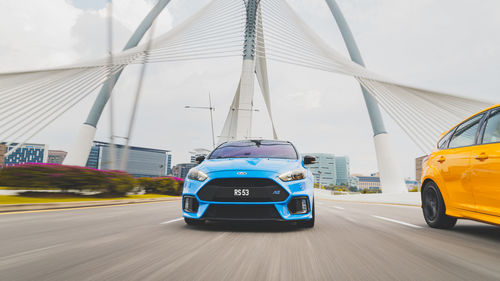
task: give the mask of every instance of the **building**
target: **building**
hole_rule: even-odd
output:
[[[422,170],[424,159],[426,159],[427,155],[423,156],[422,156],[415,159],[415,177],[416,181],[420,183],[421,181],[422,174]]]
[[[359,178],[355,176],[350,176],[349,179],[349,187],[352,187],[359,188]]]
[[[415,180],[412,180],[408,178],[406,180],[405,178],[405,183],[408,190],[411,190],[417,188],[418,190],[419,186],[419,182]]]
[[[172,155],[171,153],[167,153],[167,175],[172,175]]]
[[[316,182],[317,183],[321,181],[321,185],[326,186],[332,185],[336,185],[336,181],[337,177],[336,178],[335,156],[334,154],[320,153],[307,153],[303,155],[308,155],[316,157],[316,163],[314,164],[308,165],[308,167],[313,174]]]
[[[210,150],[202,148],[197,148],[190,152],[189,153],[191,154],[190,163],[196,163],[196,158],[200,156],[208,156],[211,152]]]
[[[1,143],[0,143],[0,168],[4,168],[2,167],[5,165],[5,161],[6,145]]]
[[[125,171],[136,177],[154,177],[165,176],[170,169],[171,157],[170,151],[166,150],[140,147],[133,146],[129,146],[129,148],[127,163]],[[94,144],[89,155],[86,166],[88,167],[105,170],[109,170],[113,169],[111,161],[110,144],[106,142],[102,142],[94,141]],[[118,169],[120,165],[125,146],[115,144],[115,162],[113,166]]]
[[[185,179],[190,169],[198,165],[197,163],[182,163],[175,165],[172,169],[172,176],[180,178]]]
[[[17,143],[5,144],[4,142],[4,147],[5,152],[3,157],[4,161],[2,163],[6,166],[19,164],[32,163],[44,163],[47,157],[47,152],[46,148],[44,144],[28,144],[30,143],[23,144],[13,152],[7,156],[4,155],[14,149],[18,145]]]
[[[345,156],[338,156],[340,157],[335,157],[336,178],[336,185],[349,186],[350,170],[349,157]]]
[[[359,180],[358,188],[361,189],[381,189],[380,177],[376,176],[357,176],[357,177]]]
[[[67,154],[67,152],[66,151],[58,150],[48,150],[48,156],[47,163],[58,164],[62,164]]]

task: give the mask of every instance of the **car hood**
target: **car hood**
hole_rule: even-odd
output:
[[[227,159],[216,159],[206,160],[201,163],[198,167],[198,169],[206,173],[222,171],[267,171],[271,172],[282,173],[299,168],[303,168],[300,160],[282,159],[256,158],[229,158]]]

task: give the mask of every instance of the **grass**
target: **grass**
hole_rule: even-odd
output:
[[[19,204],[42,203],[69,202],[84,201],[104,201],[108,200],[129,199],[145,199],[156,198],[177,197],[175,196],[155,194],[134,195],[130,195],[121,197],[99,198],[87,196],[73,196],[69,195],[65,196],[61,196],[61,194],[55,194],[54,197],[47,196],[47,197],[18,196],[8,195],[0,195],[0,204]]]

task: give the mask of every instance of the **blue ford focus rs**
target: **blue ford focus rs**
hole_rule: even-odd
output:
[[[182,206],[185,222],[190,225],[202,224],[206,221],[285,221],[296,222],[303,227],[314,227],[314,201],[313,190],[314,180],[311,173],[305,165],[315,163],[315,157],[305,156],[303,160],[293,145],[286,141],[264,140],[243,140],[223,143],[208,156],[196,158],[199,165],[189,171],[184,184]]]

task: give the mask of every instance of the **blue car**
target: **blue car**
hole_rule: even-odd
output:
[[[189,225],[199,225],[207,221],[283,221],[296,222],[303,227],[313,227],[315,218],[314,211],[314,197],[313,192],[314,180],[311,172],[307,169],[306,165],[315,163],[316,159],[310,156],[306,156],[302,159],[296,149],[290,142],[271,140],[243,140],[226,142],[217,147],[206,159],[202,156],[197,158],[199,165],[190,170],[184,183],[182,205],[184,220]]]

